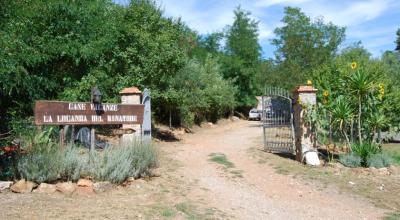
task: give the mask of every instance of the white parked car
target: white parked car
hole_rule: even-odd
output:
[[[261,111],[254,108],[249,111],[249,117],[248,115],[249,120],[260,120],[261,118]]]

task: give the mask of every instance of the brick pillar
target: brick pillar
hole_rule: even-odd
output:
[[[311,131],[311,126],[307,125],[305,121],[304,116],[306,106],[312,105],[316,105],[316,95],[317,89],[310,85],[308,86],[300,86],[295,89],[293,93],[294,103],[293,109],[294,115],[295,140],[296,154],[296,160],[301,162],[303,158],[303,153],[310,150],[316,150],[316,142],[315,135]]]
[[[128,87],[130,88],[125,88],[119,93],[121,96],[121,104],[141,104],[141,102],[142,92],[136,87]],[[121,129],[131,129],[135,132],[134,133],[128,134],[123,134],[121,138],[121,143],[126,143],[133,142],[137,139],[140,138],[142,133],[140,124],[123,124]]]

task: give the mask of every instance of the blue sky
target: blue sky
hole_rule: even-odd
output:
[[[285,6],[291,6],[300,7],[304,13],[314,19],[318,17],[323,17],[324,21],[330,21],[337,25],[346,27],[346,40],[342,47],[347,46],[355,42],[361,41],[364,46],[372,53],[374,57],[379,57],[385,50],[393,50],[395,47],[396,31],[400,26],[400,0],[155,0],[164,11],[165,15],[171,17],[179,17],[191,28],[201,34],[205,34],[222,30],[233,22],[233,11],[237,5],[241,5],[243,9],[251,11],[253,19],[259,21],[259,41],[263,50],[263,57],[266,58],[272,57],[275,49],[269,42],[274,38],[273,30],[277,27],[282,26],[281,20],[284,15],[283,12]],[[113,0],[118,3],[125,4],[130,0]]]

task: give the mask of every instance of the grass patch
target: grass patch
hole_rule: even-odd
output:
[[[225,154],[219,153],[213,153],[208,156],[212,157],[208,160],[222,165],[226,168],[234,168],[235,166],[232,162],[228,160]]]
[[[393,213],[385,217],[384,216],[384,220],[396,220],[400,219],[400,212],[396,212],[398,213]]]
[[[161,216],[166,217],[174,217],[176,215],[176,211],[174,209],[170,208],[165,208],[160,211]]]
[[[242,176],[243,170],[233,170],[229,172],[235,176],[233,177],[236,177],[243,178],[243,174]]]
[[[250,156],[256,156],[257,160],[266,160],[269,162],[264,166],[270,166],[275,169],[276,173],[293,176],[293,178],[302,179],[307,184],[312,184],[319,188],[324,188],[330,185],[332,185],[338,188],[343,192],[353,193],[369,199],[372,202],[378,207],[395,211],[400,210],[400,183],[398,180],[398,176],[392,175],[375,175],[368,173],[363,173],[363,168],[338,168],[334,163],[321,167],[312,167],[300,164],[296,161],[278,156],[274,154],[262,152],[256,148],[251,148],[248,152]],[[400,149],[400,145],[395,145],[383,146],[383,151],[387,153],[392,152],[391,156],[398,154]],[[397,211],[396,214],[391,215],[386,219],[399,219],[399,214]],[[380,191],[379,187],[383,184],[385,189]],[[348,183],[354,181],[354,185]]]
[[[390,155],[393,160],[394,164],[399,165],[400,165],[400,144],[384,144],[382,148],[383,152],[388,154],[389,155]]]

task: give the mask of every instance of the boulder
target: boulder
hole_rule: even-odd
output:
[[[9,189],[10,187],[13,183],[12,181],[0,181],[0,192],[6,189]]]
[[[93,182],[91,180],[87,179],[79,179],[77,183],[78,186],[83,187],[91,187],[93,186]]]
[[[41,183],[39,186],[34,192],[41,193],[51,194],[56,192],[57,191],[56,186],[56,185],[44,183]]]
[[[240,120],[239,117],[235,116],[232,116],[231,119],[233,121],[239,121]]]
[[[76,184],[71,182],[63,182],[61,183],[57,183],[56,186],[56,190],[64,194],[69,194],[69,195],[73,193],[76,189]]]
[[[379,168],[378,171],[380,175],[390,175],[390,173],[388,169],[389,168],[383,167],[385,168]]]
[[[154,177],[160,177],[161,175],[161,171],[158,167],[157,169],[152,169],[150,173],[152,174],[149,176]]]
[[[388,168],[388,169],[392,176],[393,175],[400,175],[400,167],[398,166],[390,165]]]
[[[91,186],[80,186],[76,187],[76,188],[74,192],[73,192],[74,194],[83,195],[93,194],[94,192],[93,187]]]
[[[107,181],[103,181],[105,182],[97,182],[93,184],[93,188],[94,192],[98,193],[100,192],[104,192],[112,189],[113,188],[113,184]]]
[[[28,193],[32,192],[33,188],[34,188],[38,185],[37,184],[30,181],[25,181],[25,179],[21,179],[23,180],[20,180],[13,185],[12,184],[11,188],[10,188],[12,192],[19,193]]]

